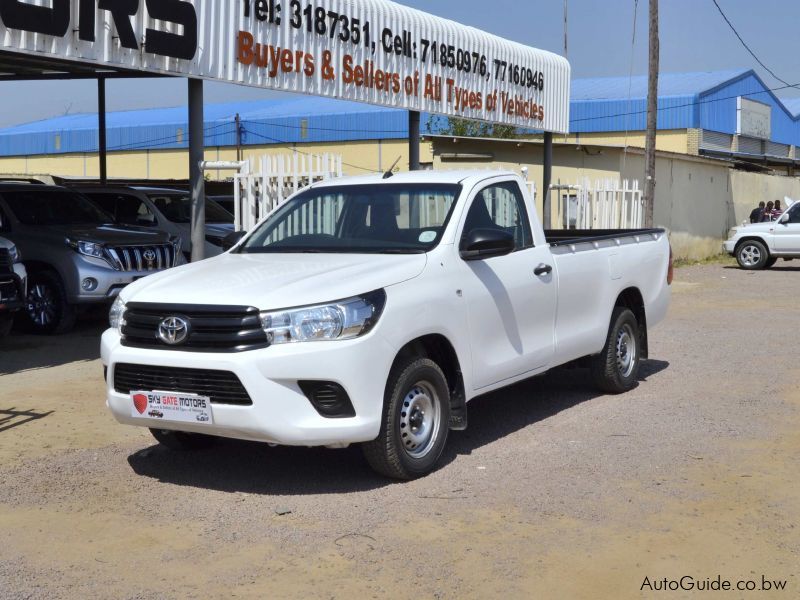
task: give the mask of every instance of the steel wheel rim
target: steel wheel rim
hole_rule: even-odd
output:
[[[54,292],[50,287],[43,283],[37,283],[30,288],[28,296],[27,311],[29,316],[34,323],[41,326],[46,326],[50,324],[55,320],[57,312],[57,304]]]
[[[616,345],[616,357],[617,365],[620,375],[624,378],[629,377],[632,373],[636,364],[637,352],[636,338],[633,329],[630,325],[626,324],[617,332]]]
[[[745,245],[740,251],[740,259],[745,266],[755,266],[761,259],[761,251],[756,245]]]
[[[407,455],[416,459],[422,458],[429,454],[438,438],[441,425],[441,410],[440,399],[433,385],[427,381],[419,381],[411,387],[404,397],[400,410],[400,418],[399,429],[402,446]]]

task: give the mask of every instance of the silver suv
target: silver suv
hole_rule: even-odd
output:
[[[141,226],[164,231],[183,239],[182,250],[188,261],[191,253],[191,198],[187,192],[175,189],[111,185],[113,186],[74,186],[75,190],[84,195],[106,212],[112,215],[117,224]],[[208,258],[221,254],[224,238],[234,231],[234,216],[210,198],[206,198],[205,211],[206,219],[204,256]]]
[[[79,308],[105,303],[110,304],[122,288],[136,280],[156,272],[184,263],[180,238],[158,230],[112,225],[113,219],[83,196],[69,189],[53,186],[22,184],[0,184],[0,234],[13,242],[20,249],[29,279],[25,307],[30,327],[37,333],[63,333],[73,327]]]

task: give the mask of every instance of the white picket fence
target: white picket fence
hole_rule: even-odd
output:
[[[290,155],[263,156],[258,160],[250,160],[247,167],[234,177],[234,190],[235,226],[237,231],[249,231],[262,219],[294,193],[316,182],[342,176],[342,155],[326,153],[321,155],[311,155],[295,152]]]
[[[644,211],[643,194],[638,181],[604,179],[591,182],[588,178],[576,185],[563,184],[559,182],[551,186],[552,229],[631,229],[644,227]]]

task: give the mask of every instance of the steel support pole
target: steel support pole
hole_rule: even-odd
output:
[[[544,132],[543,159],[543,183],[542,187],[543,211],[543,225],[545,229],[552,229],[551,214],[551,198],[550,189],[552,178],[553,148],[553,134],[550,132]]]
[[[103,185],[107,183],[107,136],[106,113],[106,78],[101,76],[97,78],[98,92],[98,122],[99,144],[99,167],[100,181]]]
[[[420,113],[417,111],[409,111],[409,171],[415,171],[420,170]]]
[[[203,260],[205,256],[205,196],[204,175],[200,165],[204,158],[204,138],[203,81],[199,79],[188,79],[189,120],[189,164],[191,198],[191,258],[192,262]]]

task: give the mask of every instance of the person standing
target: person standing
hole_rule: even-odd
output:
[[[772,211],[771,218],[772,221],[777,221],[780,217],[783,212],[780,200],[776,200]]]
[[[774,207],[774,203],[772,201],[768,201],[762,215],[761,222],[769,222],[773,219],[771,217],[772,215],[772,211]]]
[[[761,201],[757,207],[751,211],[750,216],[750,223],[757,223],[761,222],[765,208],[765,202]]]

